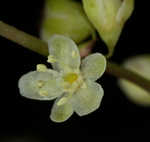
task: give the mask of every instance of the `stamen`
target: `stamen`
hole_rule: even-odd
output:
[[[67,97],[64,97],[60,99],[57,103],[58,106],[62,105],[66,103],[68,99]]]
[[[47,70],[47,69],[46,65],[42,64],[38,64],[36,67],[36,70],[39,72],[46,72]]]
[[[55,63],[56,61],[56,59],[51,55],[49,55],[48,58],[47,62],[50,63]]]

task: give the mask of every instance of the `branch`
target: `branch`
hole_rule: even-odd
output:
[[[0,35],[14,42],[18,43],[18,44],[23,46],[24,47],[40,54],[46,56],[48,55],[48,44],[43,41],[37,38],[19,30],[11,26],[0,21]],[[127,80],[131,81],[136,84],[148,91],[150,92],[150,80],[146,79],[143,77],[133,72],[118,65],[114,63],[108,61],[107,63],[107,67],[106,72],[107,73],[119,78],[123,78]]]

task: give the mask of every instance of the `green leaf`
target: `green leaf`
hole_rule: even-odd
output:
[[[73,108],[78,115],[81,116],[86,115],[94,111],[99,108],[100,105],[103,97],[104,92],[103,91],[102,87],[98,84],[94,82],[88,81],[74,94],[73,93],[72,100]]]
[[[62,85],[62,81],[60,75],[56,72],[52,70],[48,70],[48,72],[43,72],[33,71],[28,73],[24,75],[20,78],[18,86],[19,86],[20,94],[25,97],[32,99],[39,100],[50,100],[54,99],[59,96],[63,93]]]
[[[82,74],[85,79],[89,79],[93,81],[94,81],[101,77],[104,72],[106,68],[106,59],[103,55],[99,53],[94,53],[96,54],[92,54],[88,56],[84,59],[82,61],[81,66],[81,70]]]
[[[78,69],[80,65],[80,55],[77,47],[73,40],[70,39],[70,38],[63,36],[59,35],[55,35],[49,40],[48,44],[50,56],[52,56],[56,62],[52,63],[54,69],[58,70],[59,71],[64,71],[65,73],[73,71]]]

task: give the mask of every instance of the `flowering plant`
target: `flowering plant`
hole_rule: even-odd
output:
[[[144,65],[148,66],[147,60],[140,58],[134,62],[131,59],[130,62],[125,68],[112,62],[109,58],[113,55],[113,52],[125,24],[128,19],[131,15],[134,9],[134,0],[82,0],[82,3],[74,0],[46,0],[45,13],[40,31],[40,36],[42,40],[21,31],[0,21],[0,35],[19,44],[24,47],[48,57],[48,62],[52,64],[53,70],[42,64],[37,64],[37,69],[22,76],[19,81],[19,89],[22,96],[32,99],[41,100],[51,100],[56,99],[51,112],[50,118],[56,122],[62,122],[66,120],[75,112],[80,116],[86,115],[98,109],[102,100],[104,92],[101,86],[95,82],[105,72],[115,76],[116,77],[125,79],[140,86],[140,89],[132,84],[123,80],[120,81],[120,86],[130,99],[139,104],[145,105],[149,104],[149,97],[148,97],[150,89],[150,81],[147,73],[149,73],[149,66],[147,69]],[[82,57],[81,49],[84,49],[88,55],[92,51],[88,49],[94,48],[95,41],[100,41],[100,37],[105,43],[109,50],[108,54],[106,56],[99,53],[94,53],[86,57],[81,62],[81,55]],[[141,72],[145,75],[146,71],[146,75],[142,76]],[[143,87],[144,92],[140,90]],[[136,88],[134,92],[132,88]],[[107,59],[107,67],[106,64],[106,57]],[[141,67],[141,60],[142,62],[142,70]],[[141,71],[139,73],[135,70]],[[97,30],[98,36],[96,33]]]

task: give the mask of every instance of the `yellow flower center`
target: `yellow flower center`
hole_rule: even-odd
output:
[[[76,73],[69,73],[67,74],[63,77],[64,81],[64,90],[66,94],[65,95],[65,96],[60,99],[57,103],[58,106],[63,105],[69,100],[72,96],[80,87],[85,88],[86,88],[86,85],[83,80],[81,75]]]
[[[72,84],[73,83],[78,79],[78,75],[75,73],[70,73],[64,76],[64,81],[69,83]]]

